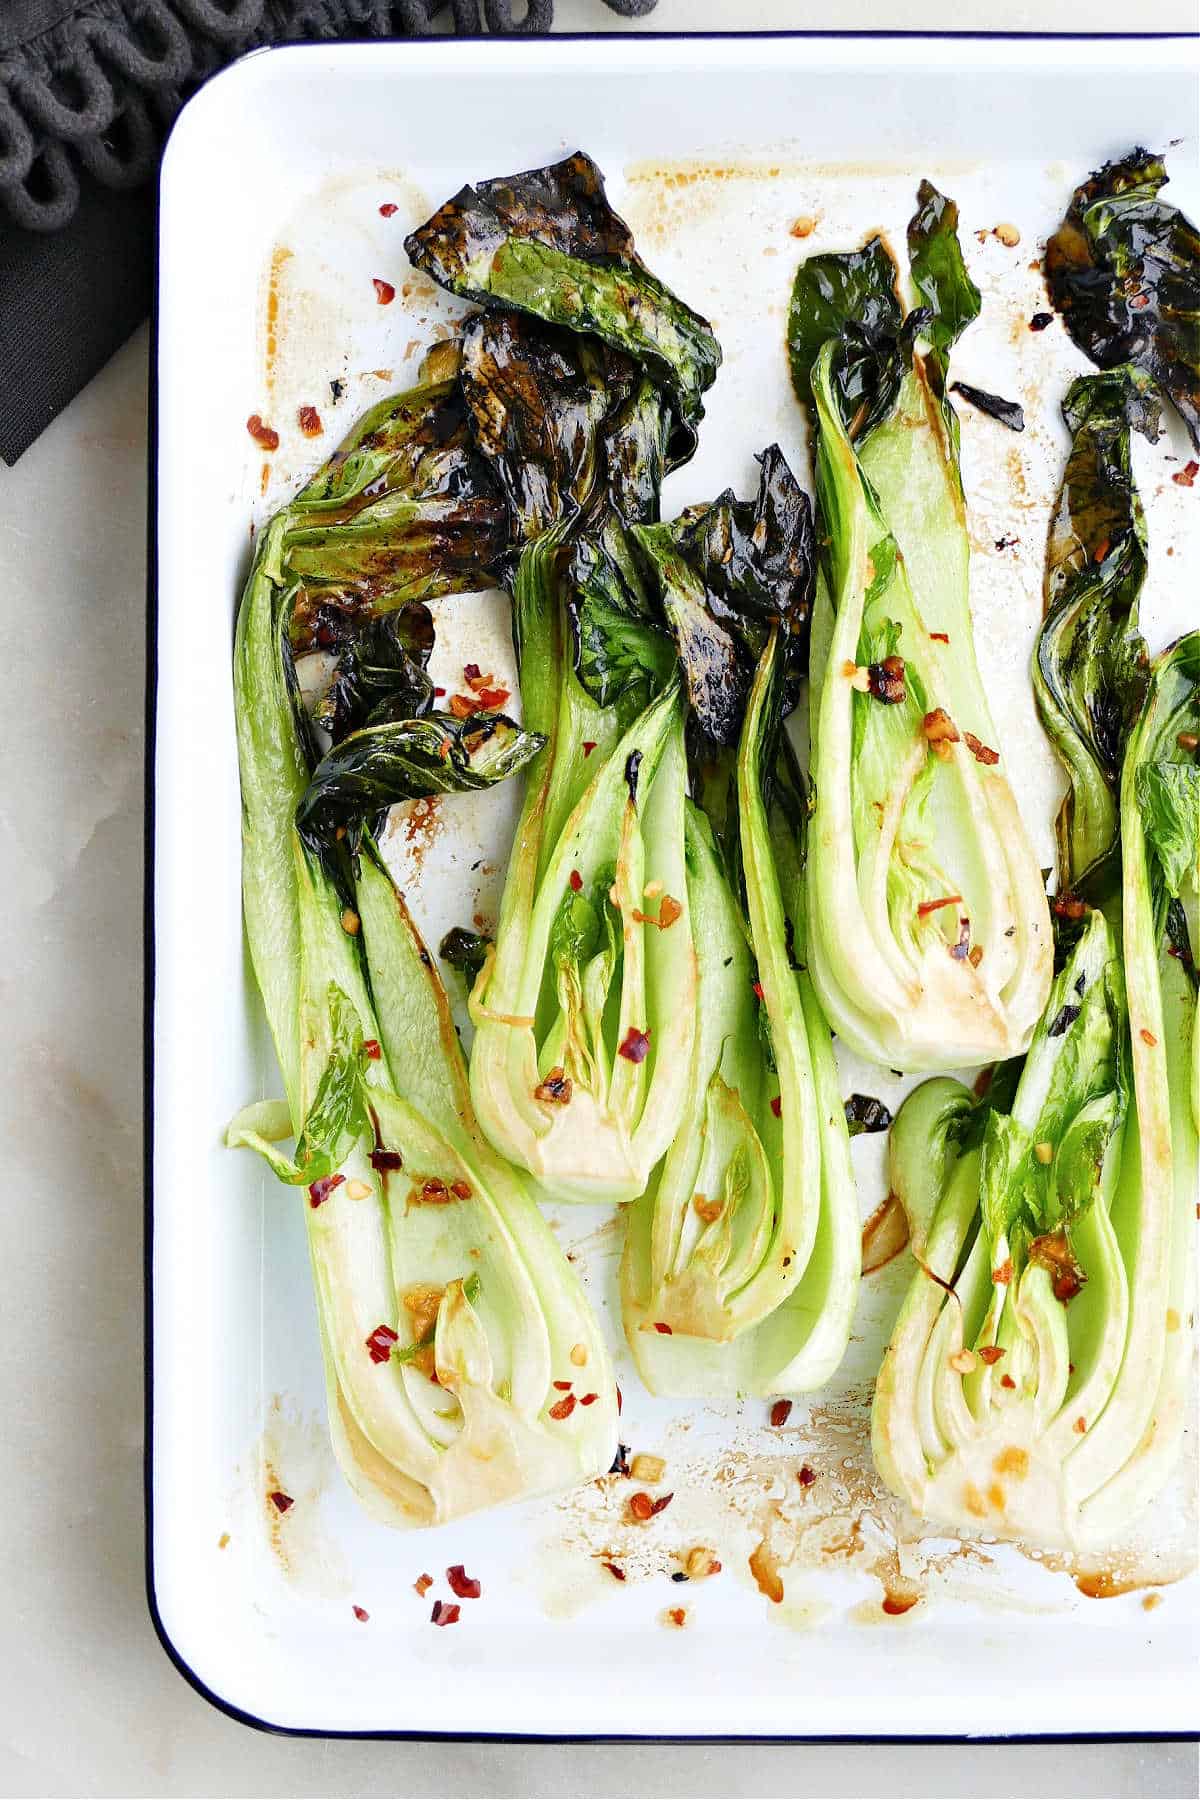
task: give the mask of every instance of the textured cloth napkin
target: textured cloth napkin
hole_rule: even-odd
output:
[[[553,0],[0,0],[0,459],[13,464],[146,315],[150,304],[153,258],[154,176],[164,135],[179,108],[205,77],[248,49],[275,42],[344,38],[390,38],[438,32],[545,33],[553,24]],[[649,13],[657,0],[603,0],[611,11],[631,18]]]

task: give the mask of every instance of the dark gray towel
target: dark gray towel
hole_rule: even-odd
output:
[[[162,138],[180,106],[205,77],[248,49],[274,42],[412,36],[451,26],[456,33],[543,33],[553,24],[553,0],[0,0],[0,459],[13,464],[146,315],[150,299],[154,223],[153,182]],[[612,11],[631,18],[649,13],[657,0],[603,0]]]

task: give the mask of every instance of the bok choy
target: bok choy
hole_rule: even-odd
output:
[[[513,526],[508,560],[525,723],[546,741],[530,769],[494,945],[472,990],[471,1094],[492,1144],[557,1198],[634,1199],[671,1142],[683,1108],[695,1028],[696,977],[685,856],[685,699],[669,640],[649,627],[628,531],[657,517],[663,472],[692,451],[703,392],[714,376],[720,353],[708,326],[642,266],[590,160],[578,154],[553,167],[465,189],[408,239],[411,259],[454,292],[479,301],[485,310],[468,326],[462,385],[478,448],[507,497]]]
[[[949,1078],[924,1083],[901,1108],[890,1137],[891,1183],[906,1208],[918,1266],[877,1379],[871,1428],[876,1463],[888,1484],[926,1518],[1079,1548],[1107,1543],[1162,1487],[1180,1446],[1191,1357],[1198,1146],[1196,942],[1200,861],[1200,633],[1182,639],[1148,666],[1134,623],[1146,552],[1141,510],[1129,470],[1128,430],[1141,416],[1145,387],[1134,371],[1116,371],[1075,383],[1067,400],[1076,435],[1050,546],[1050,605],[1038,650],[1039,700],[1072,783],[1060,830],[1061,964],[1025,1061],[1000,1070],[982,1101]],[[1095,888],[1104,910],[1075,896]]]
[[[757,665],[734,761],[733,822],[714,820],[689,802],[687,821],[688,876],[699,967],[698,1023],[684,1119],[647,1193],[631,1208],[620,1275],[625,1331],[640,1374],[652,1393],[689,1395],[788,1394],[816,1387],[838,1367],[848,1338],[859,1270],[858,1210],[831,1038],[806,970],[802,871],[806,800],[790,748],[779,731],[787,660],[779,626],[771,629]],[[728,870],[713,823],[733,863]]]
[[[794,383],[813,413],[821,560],[810,647],[812,771],[816,795],[806,870],[809,958],[816,993],[836,1033],[869,1060],[908,1071],[937,1070],[1014,1056],[1027,1046],[1046,999],[1052,966],[1051,932],[1040,872],[1007,777],[975,657],[968,590],[969,550],[956,421],[945,391],[950,350],[981,304],[961,257],[954,204],[923,182],[908,233],[909,266],[919,304],[904,317],[893,258],[878,238],[856,253],[810,257],[798,270],[791,303],[789,340]]]
[[[488,535],[447,562],[441,528],[417,541],[410,526],[443,505],[436,481],[405,452],[379,460],[392,422],[435,446],[434,463],[461,456],[448,498],[454,505],[474,453],[443,430],[448,394],[435,382],[378,408],[264,535],[237,615],[235,689],[243,815],[243,879],[248,943],[285,1081],[286,1107],[255,1105],[231,1125],[228,1142],[257,1149],[282,1179],[303,1188],[334,1448],[349,1483],[370,1512],[396,1525],[433,1524],[500,1501],[559,1488],[607,1469],[615,1436],[615,1390],[606,1350],[587,1302],[519,1177],[491,1148],[476,1124],[457,1034],[433,961],[374,846],[374,820],[396,798],[501,780],[535,755],[542,740],[498,715],[466,722],[429,711],[427,614],[382,634],[382,616],[417,595],[482,584],[507,535],[504,510],[489,516]],[[334,658],[314,710],[335,738],[323,759],[296,677],[293,643]],[[564,1381],[593,1397],[585,1408]]]

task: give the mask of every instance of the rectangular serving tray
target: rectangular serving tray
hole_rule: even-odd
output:
[[[1059,779],[1034,715],[1026,666],[1039,615],[1044,533],[1066,443],[1057,412],[1066,381],[1085,365],[1057,326],[1034,335],[1027,320],[1045,304],[1036,259],[1076,180],[1137,142],[1168,149],[1173,198],[1198,215],[1197,41],[803,36],[659,38],[594,37],[295,47],[252,55],[207,84],[181,114],[163,159],[157,327],[156,590],[151,609],[148,1008],[150,1383],[148,1427],[150,1602],[167,1651],[211,1700],[248,1721],[287,1731],[434,1735],[843,1737],[1188,1733],[1198,1725],[1194,1421],[1173,1488],[1111,1560],[1079,1564],[928,1535],[878,1488],[863,1431],[871,1379],[911,1267],[903,1257],[867,1280],[845,1370],[778,1430],[762,1404],[691,1408],[651,1401],[632,1375],[613,1301],[620,1223],[598,1210],[561,1208],[555,1226],[610,1325],[630,1447],[665,1455],[673,1505],[646,1529],[624,1523],[621,1479],[421,1534],[395,1534],[363,1517],[340,1480],[326,1441],[319,1351],[299,1199],[220,1139],[238,1106],[279,1089],[243,945],[239,885],[239,806],[231,695],[231,623],[251,536],[369,404],[412,381],[422,350],[461,310],[407,267],[404,232],[464,182],[549,161],[580,145],[596,157],[648,263],[714,322],[726,352],[694,462],[670,479],[664,512],[753,480],[752,453],[774,437],[806,471],[804,420],[788,386],[783,333],[792,271],[803,253],[854,246],[875,228],[899,241],[922,174],[960,200],[964,241],[986,308],[955,357],[958,376],[1022,400],[1028,427],[1019,439],[970,411],[962,423],[979,647],[1015,785],[1047,864]],[[432,944],[449,924],[494,917],[516,791],[403,810],[386,848]],[[1137,452],[1153,545],[1145,624],[1155,646],[1194,621],[1200,574],[1194,495],[1169,477],[1186,448],[1175,438]],[[441,602],[437,669],[450,684],[467,659],[513,677],[506,600],[498,594]],[[434,1630],[414,1579],[461,1561],[484,1587],[454,1630]],[[785,1602],[775,1607],[754,1586],[747,1556],[763,1537],[782,1555]],[[880,1140],[855,1143],[864,1217],[885,1194]],[[683,1586],[669,1577],[695,1543],[721,1557],[721,1576]],[[905,1084],[845,1061],[844,1081],[895,1103]],[[245,429],[255,411],[281,432],[279,452],[265,458]],[[309,442],[296,425],[299,405],[316,405],[325,436]],[[902,1617],[883,1610],[896,1593],[920,1597]],[[392,305],[378,305],[374,277],[395,285]],[[295,1500],[283,1515],[266,1498],[275,1488]],[[1018,247],[993,232],[1015,223]]]

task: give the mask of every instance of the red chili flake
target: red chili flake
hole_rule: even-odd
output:
[[[1016,1384],[1013,1378],[1007,1372],[1000,1377],[1000,1385],[1007,1389],[1014,1389]]]
[[[808,1465],[804,1465],[797,1471],[797,1478],[800,1485],[806,1488],[814,1484],[818,1478],[816,1474]]]
[[[1144,1043],[1150,1047],[1156,1047],[1158,1043],[1158,1038],[1145,1027],[1139,1029],[1139,1035]]]
[[[774,1402],[770,1410],[770,1423],[772,1427],[781,1427],[786,1424],[793,1408],[793,1402],[788,1399],[781,1399]]]
[[[389,305],[395,298],[395,289],[393,284],[379,278],[373,278],[373,285],[376,291],[378,305]]]
[[[415,1590],[420,1597],[423,1597],[433,1585],[433,1579],[428,1573],[422,1573],[413,1584]]]
[[[667,1618],[673,1627],[678,1628],[683,1628],[686,1620],[686,1609],[682,1608],[672,1608],[667,1610]]]
[[[451,697],[449,709],[453,716],[460,719],[467,719],[473,717],[480,709],[479,702],[462,694],[456,694]]]
[[[924,918],[946,906],[962,904],[963,898],[960,894],[954,894],[923,902],[918,905],[917,912],[918,918]]]
[[[584,741],[582,747],[585,758],[589,756],[597,746],[596,741]]]
[[[379,210],[380,216],[387,218],[394,216],[398,209],[397,203],[388,202],[380,205]]]
[[[655,1322],[654,1327],[655,1331],[663,1335],[672,1335],[672,1328],[669,1324],[662,1322]]]
[[[929,636],[932,640],[941,642],[948,645],[950,641],[949,634],[942,632],[930,632]]]
[[[267,1497],[280,1513],[286,1513],[294,1504],[293,1498],[282,1491],[277,1490],[269,1493]]]
[[[551,1384],[556,1390],[563,1391],[568,1391],[573,1387],[573,1382],[569,1380],[556,1380]]]
[[[1086,914],[1088,909],[1086,902],[1068,895],[1056,895],[1052,902],[1052,909],[1056,916],[1073,921],[1081,920]]]
[[[356,1619],[360,1622],[367,1622],[369,1619],[369,1613],[359,1605],[355,1604],[352,1608],[353,1613]]]
[[[461,1608],[456,1604],[443,1602],[439,1600],[434,1603],[431,1615],[431,1622],[438,1626],[449,1626],[458,1622],[461,1614]]]
[[[639,1522],[647,1522],[653,1513],[654,1504],[650,1496],[642,1490],[631,1495],[628,1503],[629,1511],[632,1517]]]
[[[937,707],[924,715],[922,723],[923,731],[930,748],[943,761],[951,760],[952,752],[950,746],[960,740],[960,734],[950,715],[941,707]]]
[[[1129,301],[1129,305],[1132,310],[1141,310],[1148,306],[1150,297],[1146,292],[1139,292],[1132,296]]]
[[[305,437],[312,438],[322,435],[323,427],[320,416],[316,408],[311,405],[302,405],[298,411],[298,422],[302,433]]]
[[[572,870],[569,879],[569,885],[574,892],[580,892],[583,887],[583,880],[579,870]]]
[[[625,1582],[627,1578],[625,1572],[619,1565],[614,1562],[608,1561],[602,1561],[601,1566],[613,1576],[613,1578],[620,1582]]]
[[[470,1185],[464,1180],[459,1179],[450,1184],[450,1191],[457,1199],[464,1200],[471,1198],[473,1191]]]
[[[1000,762],[999,753],[981,742],[971,731],[964,731],[963,738],[976,760],[985,765],[992,766]]]
[[[650,1516],[656,1516],[665,1510],[670,1504],[673,1499],[673,1491],[653,1501]]]
[[[380,1060],[382,1056],[382,1048],[380,1042],[375,1039],[365,1039],[363,1045],[363,1051],[369,1060]]]
[[[1044,331],[1053,321],[1053,314],[1046,312],[1038,312],[1029,320],[1029,329],[1034,332]]]
[[[992,1283],[1000,1285],[1007,1285],[1012,1282],[1014,1273],[1012,1260],[1010,1256],[998,1267],[992,1271]]]
[[[669,894],[665,894],[660,903],[659,914],[657,922],[661,930],[669,929],[683,915],[683,906],[675,897]]]
[[[340,1173],[316,1180],[308,1187],[310,1207],[315,1210],[328,1198],[331,1192],[344,1183],[346,1177]]]
[[[1082,1416],[1078,1416],[1074,1422],[1073,1430],[1080,1435],[1086,1434],[1086,1419]]]
[[[636,1064],[643,1062],[648,1054],[650,1046],[650,1030],[643,1032],[631,1026],[628,1029],[624,1039],[618,1049],[618,1055]]]
[[[445,687],[441,686],[435,686],[433,690],[434,697],[437,698],[444,697],[447,691]]]
[[[782,1106],[781,1096],[777,1095],[771,1100],[771,1110],[776,1118],[781,1118]]]
[[[481,708],[486,711],[497,710],[506,704],[511,697],[511,691],[505,688],[480,688],[478,692],[478,698]]]
[[[400,1153],[382,1148],[377,1148],[371,1152],[370,1160],[373,1168],[380,1172],[390,1172],[400,1170],[404,1164]]]
[[[756,980],[753,984],[753,991],[756,998],[760,1001],[764,999],[762,984]]]
[[[985,1364],[994,1365],[1007,1353],[1004,1348],[994,1345],[980,1347],[978,1355]]]
[[[378,1364],[387,1363],[390,1359],[392,1347],[398,1342],[398,1333],[386,1324],[379,1324],[365,1341],[372,1362]]]
[[[616,1388],[616,1404],[619,1417],[623,1407],[623,1400],[621,1391],[618,1384]]]
[[[1184,487],[1190,488],[1194,485],[1195,479],[1200,470],[1200,464],[1192,459],[1184,467],[1173,474],[1172,479],[1175,484]]]
[[[576,1398],[572,1393],[568,1393],[559,1401],[549,1408],[549,1417],[558,1421],[565,1420],[574,1410],[576,1403]]]
[[[460,1599],[478,1599],[482,1592],[480,1580],[466,1576],[464,1565],[453,1565],[446,1570],[446,1577],[453,1593]]]
[[[1102,564],[1111,547],[1111,541],[1108,537],[1104,537],[1097,546],[1093,556],[1094,561],[1097,565]]]
[[[246,422],[247,431],[254,441],[265,451],[275,451],[279,446],[279,433],[273,428],[265,424],[260,415],[255,413],[249,416]]]
[[[594,1391],[581,1397],[580,1404],[585,1407],[593,1404],[598,1400],[599,1396]]]

